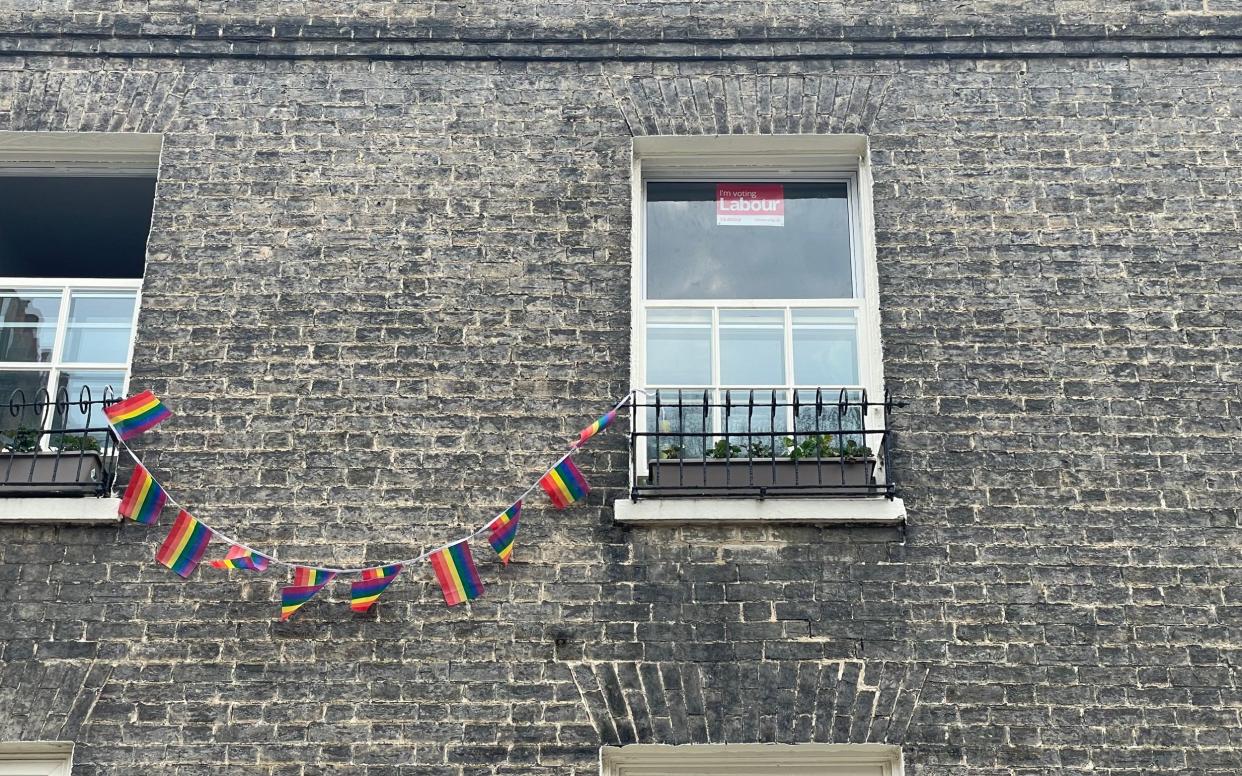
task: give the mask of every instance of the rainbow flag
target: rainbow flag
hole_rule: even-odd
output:
[[[156,523],[167,501],[167,494],[144,467],[138,465],[134,470],[118,509],[118,513],[141,524],[148,525]]]
[[[580,433],[578,441],[575,446],[580,446],[584,444],[595,435],[609,426],[615,419],[617,414],[617,410],[613,409],[597,419],[590,425],[583,429]]]
[[[146,391],[106,407],[103,411],[121,440],[128,440],[144,432],[170,417],[171,413],[151,391]]]
[[[232,545],[227,552],[225,558],[210,561],[211,566],[218,569],[238,569],[258,571],[265,571],[269,564],[269,558],[244,546]]]
[[[446,603],[451,606],[479,597],[483,592],[483,587],[473,560],[467,541],[464,540],[434,553],[430,557],[437,579],[442,589]]]
[[[548,495],[557,509],[563,509],[587,495],[590,489],[584,477],[570,458],[566,458],[549,471],[539,480],[539,484]]]
[[[290,616],[306,603],[335,577],[336,573],[314,568],[298,566],[294,568],[294,577],[292,586],[281,587],[281,621],[288,620]]]
[[[362,579],[351,584],[351,610],[360,613],[366,612],[377,600],[380,595],[394,580],[403,567],[399,563],[385,566],[367,569],[362,572]]]
[[[196,568],[205,552],[213,534],[210,528],[194,518],[186,510],[181,509],[170,532],[157,552],[156,560],[184,578],[188,578]]]
[[[518,527],[522,503],[520,499],[494,519],[489,525],[491,532],[488,538],[489,543],[496,552],[503,563],[507,565],[511,558],[512,550]]]

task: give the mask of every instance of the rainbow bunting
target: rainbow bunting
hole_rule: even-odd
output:
[[[520,499],[494,519],[489,525],[491,531],[488,538],[489,543],[505,565],[510,561],[514,542],[518,528],[522,503]]]
[[[197,566],[205,552],[213,534],[209,527],[192,517],[188,512],[181,509],[170,532],[156,554],[156,560],[184,578],[188,578]]]
[[[464,540],[431,554],[430,559],[443,592],[447,605],[451,606],[479,597],[483,592],[483,587],[472,557],[467,541]]]
[[[211,566],[218,569],[237,569],[259,571],[265,571],[269,564],[269,558],[244,546],[232,545],[227,552],[225,558],[210,561]]]
[[[575,446],[580,446],[584,444],[595,435],[609,426],[615,419],[618,411],[614,409],[600,417],[580,432],[579,438]]]
[[[351,610],[360,613],[366,612],[375,603],[382,592],[391,584],[402,569],[402,564],[393,564],[385,566],[367,569],[362,572],[362,579],[351,584]]]
[[[548,495],[557,509],[563,509],[587,495],[590,489],[585,479],[571,459],[566,458],[555,466],[539,480],[539,484]]]
[[[141,524],[148,525],[156,523],[167,501],[167,494],[144,467],[137,465],[134,470],[118,509],[118,513]]]
[[[148,430],[168,418],[172,414],[151,391],[146,391],[106,407],[103,411],[121,440],[128,440]]]
[[[336,573],[314,568],[298,566],[294,568],[294,577],[292,586],[281,587],[281,621],[288,620],[290,616],[306,603],[335,577]]]

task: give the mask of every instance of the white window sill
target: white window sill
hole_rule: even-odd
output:
[[[121,518],[117,512],[121,498],[66,497],[31,498],[27,497],[0,497],[0,524],[45,524],[49,523],[64,524],[105,524],[119,522]]]
[[[777,523],[821,524],[868,524],[895,525],[905,522],[906,512],[902,499],[869,498],[847,499],[723,499],[717,498],[695,499],[666,499],[652,498],[635,501],[619,497],[614,504],[616,522],[631,524],[664,524]]]

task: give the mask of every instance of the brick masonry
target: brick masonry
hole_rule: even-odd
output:
[[[457,534],[506,502],[600,406],[627,390],[629,351],[629,141],[634,134],[861,132],[871,136],[887,381],[911,405],[898,415],[898,470],[911,519],[907,528],[619,528],[608,505],[625,487],[625,440],[609,433],[584,458],[596,489],[588,505],[562,513],[531,505],[511,568],[480,559],[488,594],[468,608],[445,609],[428,570],[409,569],[366,618],[348,614],[342,584],[284,624],[273,621],[279,576],[203,571],[184,584],[150,561],[161,532],[135,528],[0,528],[0,740],[76,740],[76,774],[596,774],[599,745],[630,742],[879,741],[901,744],[912,774],[1233,774],[1242,770],[1242,566],[1239,562],[1239,316],[1242,306],[1237,162],[1242,86],[1234,58],[1199,55],[1192,39],[1150,58],[1081,33],[1081,56],[1062,56],[1030,16],[1029,56],[983,56],[980,48],[920,58],[914,41],[873,57],[778,58],[800,44],[667,62],[638,42],[571,60],[378,57],[365,43],[331,42],[341,59],[301,46],[336,23],[325,3],[296,3],[268,25],[272,3],[203,3],[201,13],[269,45],[264,56],[230,55],[177,3],[16,3],[0,53],[0,129],[164,132],[165,136],[134,377],[169,399],[179,416],[141,443],[144,456],[203,518],[291,559],[359,564],[404,555]],[[422,4],[436,25],[387,3],[359,3],[351,22],[456,45],[478,29],[533,39],[582,28],[602,36],[688,31],[647,2],[616,4],[606,25],[599,4],[573,2],[523,27],[511,2],[472,20],[455,4]],[[1060,2],[1051,11],[1099,25],[1123,16],[1136,36],[1163,18],[1221,33],[1236,3],[1148,3],[1131,18],[1120,4]],[[791,3],[748,23],[719,3],[698,13],[709,32],[865,35],[860,18],[814,25]],[[880,32],[917,28],[922,4],[909,3]],[[952,18],[943,27],[967,37],[995,20]],[[104,44],[52,33],[115,32]]]

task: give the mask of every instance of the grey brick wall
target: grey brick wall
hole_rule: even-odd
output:
[[[368,617],[349,615],[341,583],[283,624],[274,621],[280,576],[203,571],[184,584],[151,561],[163,532],[138,528],[0,528],[0,739],[66,738],[78,742],[78,774],[356,774],[595,773],[601,743],[807,741],[900,743],[913,774],[1232,774],[1242,770],[1242,572],[1239,561],[1239,315],[1242,299],[1236,164],[1242,91],[1235,60],[1180,43],[1184,56],[1121,54],[1083,34],[1097,56],[1060,56],[1032,32],[1030,57],[917,52],[775,60],[786,48],[672,62],[640,44],[579,60],[379,58],[365,45],[331,44],[345,59],[274,40],[264,57],[242,58],[140,26],[110,42],[36,34],[160,14],[190,19],[179,4],[69,3],[23,9],[19,0],[0,61],[0,129],[155,131],[165,135],[134,377],[167,398],[179,415],[140,444],[149,461],[201,517],[293,560],[359,563],[406,555],[454,536],[504,504],[602,404],[626,391],[629,353],[629,142],[634,133],[866,132],[872,140],[887,381],[911,406],[899,414],[898,469],[911,518],[906,529],[773,527],[620,528],[607,506],[625,484],[624,440],[605,435],[583,461],[596,490],[587,506],[559,513],[531,504],[509,569],[481,561],[487,594],[468,608],[445,609],[428,570],[408,569]],[[550,7],[526,33],[569,28],[596,9],[581,3]],[[616,28],[662,24],[656,3],[616,5]],[[270,5],[202,4],[202,12],[257,19]],[[802,17],[794,6],[772,6],[759,25],[792,28]],[[1121,6],[1057,3],[1102,24]],[[394,24],[414,19],[387,3],[358,6]],[[493,24],[518,29],[516,5],[499,5]],[[458,17],[439,34],[462,37],[471,19]],[[287,14],[320,14],[323,4],[293,3]],[[721,29],[745,24],[721,12]]]

